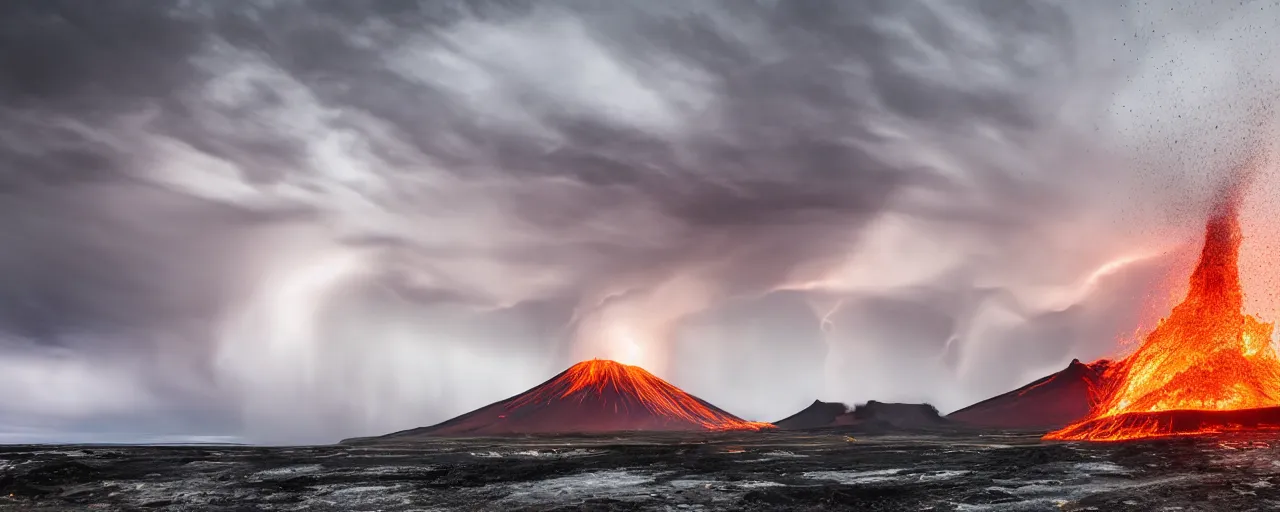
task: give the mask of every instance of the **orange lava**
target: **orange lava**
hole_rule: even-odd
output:
[[[1169,415],[1151,414],[1169,411],[1185,411],[1178,414],[1185,419],[1189,411],[1236,411],[1280,406],[1280,359],[1271,345],[1272,325],[1242,313],[1244,297],[1239,280],[1238,259],[1242,237],[1235,196],[1221,202],[1207,223],[1205,244],[1197,268],[1193,272],[1187,297],[1162,321],[1133,354],[1113,365],[1105,374],[1096,407],[1084,420],[1046,435],[1044,439],[1109,441],[1216,432],[1233,430],[1232,426],[1182,421],[1177,427]]]
[[[609,394],[634,398],[640,405],[655,415],[675,420],[680,420],[699,425],[709,430],[725,431],[734,430],[758,430],[776,428],[771,423],[746,421],[710,407],[704,402],[637,366],[627,365],[610,360],[592,359],[575,364],[558,377],[532,394],[520,398],[507,405],[509,410],[536,403],[572,399],[583,400],[592,395],[599,396]]]

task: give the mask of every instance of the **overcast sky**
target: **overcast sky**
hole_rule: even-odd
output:
[[[1071,361],[1118,355],[1170,308],[1185,285],[1214,190],[1241,165],[1260,171],[1245,208],[1244,280],[1251,310],[1270,322],[1280,317],[1280,225],[1280,175],[1271,159],[1280,63],[1280,9],[1273,2],[823,1],[110,1],[0,1],[0,342],[0,442],[232,439],[263,443],[313,443],[431,424],[523,391],[581,359],[601,356],[638,364],[726,410],[753,420],[778,420],[814,400],[931,402],[946,413],[1056,371]]]

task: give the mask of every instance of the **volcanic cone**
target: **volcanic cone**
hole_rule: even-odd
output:
[[[1086,364],[1074,359],[1065,369],[1007,393],[988,399],[950,413],[947,418],[971,425],[996,428],[1058,429],[1087,417],[1096,405],[1104,373],[1111,363],[1108,359]]]
[[[840,416],[848,413],[850,409],[846,404],[816,400],[812,404],[798,412],[781,420],[772,423],[780,429],[793,430],[821,428],[835,425],[837,420]]]
[[[698,431],[753,430],[772,428],[771,424],[745,421],[681,390],[641,368],[606,360],[593,359],[576,364],[546,382],[519,395],[490,405],[436,425],[392,434],[384,437],[427,436],[479,436],[539,433],[587,433],[621,431]]]
[[[1077,440],[1115,440],[1244,429],[1270,428],[1267,418],[1277,418],[1277,414],[1262,409],[1280,406],[1280,359],[1271,345],[1272,326],[1242,313],[1243,299],[1237,264],[1242,236],[1238,221],[1236,196],[1231,196],[1218,205],[1207,224],[1205,244],[1197,267],[1192,275],[1188,295],[1133,353],[1107,371],[1105,388],[1096,410],[1085,420],[1044,436],[1048,439]],[[1223,412],[1254,410],[1252,413],[1227,414]]]

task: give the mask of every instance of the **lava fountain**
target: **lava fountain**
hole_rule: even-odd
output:
[[[1113,365],[1104,376],[1097,405],[1084,420],[1048,434],[1044,439],[1108,441],[1231,431],[1280,428],[1280,360],[1271,344],[1272,326],[1242,312],[1244,297],[1239,278],[1238,259],[1242,236],[1238,218],[1239,196],[1230,194],[1216,205],[1207,223],[1205,242],[1198,264],[1191,277],[1188,294],[1130,356]]]

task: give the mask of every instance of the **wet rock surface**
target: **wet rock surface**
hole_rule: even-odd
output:
[[[1106,444],[1043,443],[1034,434],[1018,433],[857,436],[856,441],[839,431],[704,434],[606,435],[567,438],[443,439],[412,445],[346,445],[271,448],[224,446],[0,446],[0,510],[513,510],[536,511],[599,510],[966,510],[1135,510],[1274,510],[1280,508],[1280,435],[1239,435]]]

